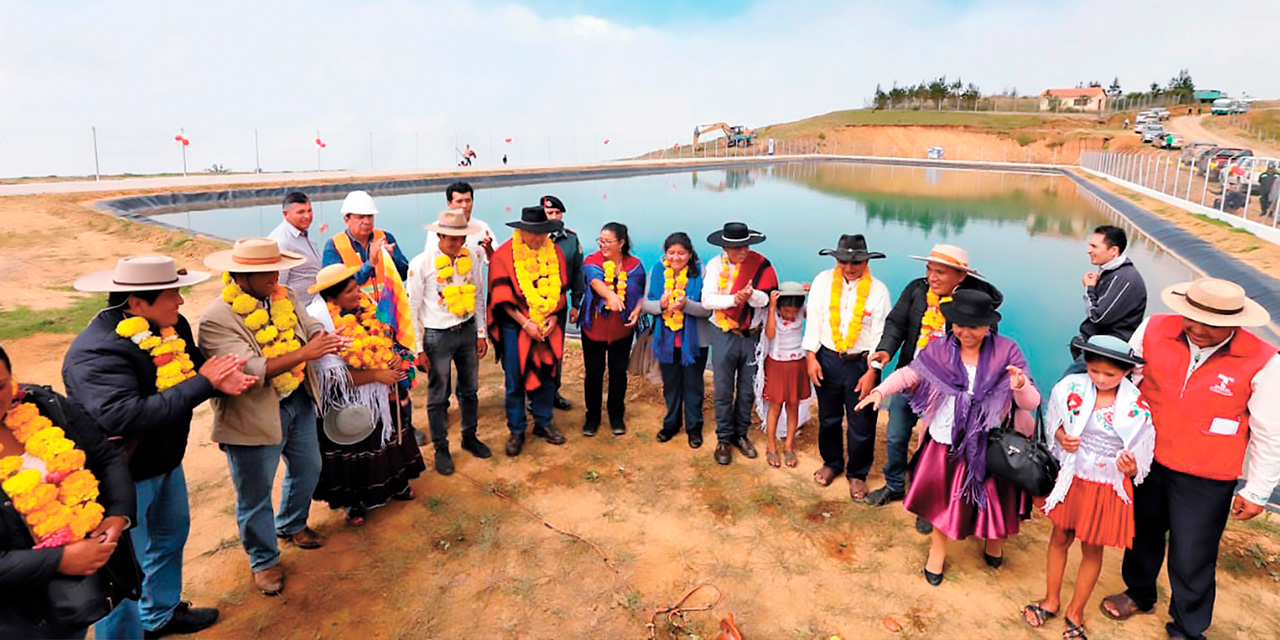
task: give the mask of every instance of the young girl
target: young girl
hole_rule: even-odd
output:
[[[1053,451],[1062,464],[1057,483],[1042,508],[1054,525],[1048,548],[1046,597],[1024,607],[1024,616],[1031,627],[1041,627],[1061,610],[1060,593],[1069,548],[1076,537],[1081,541],[1082,555],[1073,596],[1064,613],[1064,639],[1087,638],[1083,623],[1084,610],[1101,571],[1104,547],[1130,548],[1134,534],[1133,483],[1142,483],[1152,464],[1155,436],[1151,416],[1136,387],[1127,377],[1134,367],[1143,364],[1124,341],[1112,336],[1095,336],[1086,341],[1077,337],[1071,345],[1082,351],[1088,373],[1067,375],[1053,388],[1045,424],[1054,435]]]
[[[770,304],[760,348],[764,363],[758,370],[763,372],[762,390],[758,390],[767,438],[766,461],[775,468],[780,466],[777,444],[780,419],[785,409],[786,419],[784,453],[787,466],[794,467],[799,463],[794,452],[794,443],[798,425],[808,419],[808,401],[812,392],[806,369],[805,352],[801,345],[804,321],[805,290],[801,284],[794,282],[783,282],[770,296]]]

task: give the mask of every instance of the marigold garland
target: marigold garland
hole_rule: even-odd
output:
[[[605,285],[615,292],[621,299],[625,300],[627,287],[627,272],[620,268],[618,264],[610,260],[606,260],[603,264],[604,278]]]
[[[664,292],[668,297],[668,307],[662,315],[665,326],[672,331],[680,331],[684,326],[684,311],[672,308],[670,306],[687,297],[685,291],[688,281],[688,265],[681,268],[678,274],[670,267],[667,260],[663,258]]]
[[[221,295],[223,300],[229,303],[236,314],[241,316],[247,328],[252,332],[261,349],[263,356],[269,359],[292,353],[303,347],[294,330],[298,322],[294,307],[285,288],[277,284],[271,292],[269,309],[259,308],[259,301],[242,290],[228,272],[223,272],[224,288]],[[272,387],[283,398],[298,388],[305,378],[305,361],[269,380]]]
[[[145,318],[134,316],[125,318],[117,324],[115,331],[118,335],[131,341],[141,349],[149,353],[157,369],[156,387],[158,391],[164,391],[196,375],[194,364],[186,350],[186,341],[179,337],[173,326],[161,329],[159,337],[151,333],[149,323]]]
[[[353,369],[388,369],[394,357],[393,347],[394,342],[390,336],[390,328],[376,318],[376,305],[367,297],[362,297],[358,309],[353,312],[343,312],[334,302],[328,302],[327,307],[338,334],[351,339],[351,345],[338,355]]]
[[[473,262],[469,250],[464,246],[456,259],[442,253],[434,259],[437,270],[437,287],[440,298],[438,303],[446,307],[449,312],[458,317],[464,317],[475,312],[476,304],[475,299],[477,290],[471,275]]]
[[[553,242],[545,242],[535,251],[524,243],[521,232],[516,232],[512,239],[515,274],[521,292],[529,306],[529,319],[541,326],[555,310],[558,305],[563,282],[561,278],[559,261]]]
[[[721,264],[717,292],[721,294],[729,294],[731,283],[736,281],[739,269],[738,265],[731,263],[726,255],[721,257]],[[713,321],[721,330],[727,332],[737,328],[738,322],[722,310],[716,310],[713,315]]]
[[[0,486],[10,498],[15,509],[22,516],[37,543],[34,548],[58,547],[83,538],[101,522],[104,516],[104,508],[95,501],[99,494],[98,481],[91,471],[84,468],[86,456],[65,434],[63,429],[54,425],[47,417],[41,415],[34,404],[22,402],[20,395],[2,422],[24,446],[26,455],[12,455],[0,459]]]
[[[916,348],[917,352],[923,349],[934,339],[942,335],[945,330],[946,321],[940,310],[940,303],[952,301],[952,296],[940,297],[930,289],[926,293],[927,308],[922,317]]]
[[[844,353],[850,350],[856,342],[863,327],[863,317],[866,303],[871,285],[871,277],[869,266],[859,279],[856,289],[856,300],[850,320],[847,333],[842,329],[841,314],[841,305],[844,283],[844,279],[838,271],[832,271],[832,281],[830,294],[829,317],[833,345],[838,353]]]

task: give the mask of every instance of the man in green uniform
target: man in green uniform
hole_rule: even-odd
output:
[[[570,293],[568,303],[559,318],[560,326],[568,328],[568,323],[577,324],[581,305],[585,290],[585,283],[582,270],[584,253],[577,234],[566,226],[550,235],[551,239],[563,252],[568,268],[565,279],[570,287]],[[552,195],[546,195],[540,201],[549,220],[562,220],[566,208],[560,199]],[[555,385],[556,389],[553,405],[556,409],[567,410],[572,407],[571,403],[560,394],[561,377],[561,368],[558,363],[555,376]]]

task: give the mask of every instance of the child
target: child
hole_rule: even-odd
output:
[[[1024,616],[1030,627],[1041,627],[1061,610],[1060,593],[1069,548],[1076,537],[1081,541],[1082,555],[1073,596],[1064,613],[1064,638],[1087,638],[1082,614],[1101,571],[1104,547],[1129,548],[1134,535],[1133,484],[1142,482],[1152,465],[1155,437],[1150,413],[1127,374],[1144,363],[1121,338],[1098,335],[1085,340],[1076,337],[1071,346],[1082,351],[1088,373],[1067,375],[1054,386],[1049,403],[1046,424],[1055,437],[1052,447],[1062,466],[1057,482],[1042,508],[1053,524],[1047,559],[1047,592],[1045,598],[1024,608]]]
[[[784,282],[771,294],[768,314],[760,347],[763,358],[763,390],[757,396],[763,404],[757,410],[763,410],[767,443],[766,459],[769,465],[776,468],[780,466],[777,444],[780,419],[785,409],[786,419],[784,451],[786,465],[793,468],[799,464],[794,452],[794,443],[798,425],[808,419],[808,401],[812,392],[806,369],[805,352],[801,345],[804,320],[805,291],[802,284],[794,282]]]

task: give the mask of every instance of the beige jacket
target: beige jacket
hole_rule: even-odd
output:
[[[212,399],[213,413],[212,441],[222,444],[256,446],[280,444],[282,440],[280,413],[280,398],[265,377],[266,360],[259,345],[239,315],[233,311],[230,304],[218,299],[205,312],[199,322],[197,337],[199,347],[207,357],[231,353],[245,359],[244,372],[260,377],[256,384],[238,397],[216,397]],[[298,320],[297,336],[305,344],[309,337],[324,329],[323,325],[309,315],[291,290],[288,296],[293,303]],[[307,391],[313,399],[317,393],[309,363],[305,382]]]

